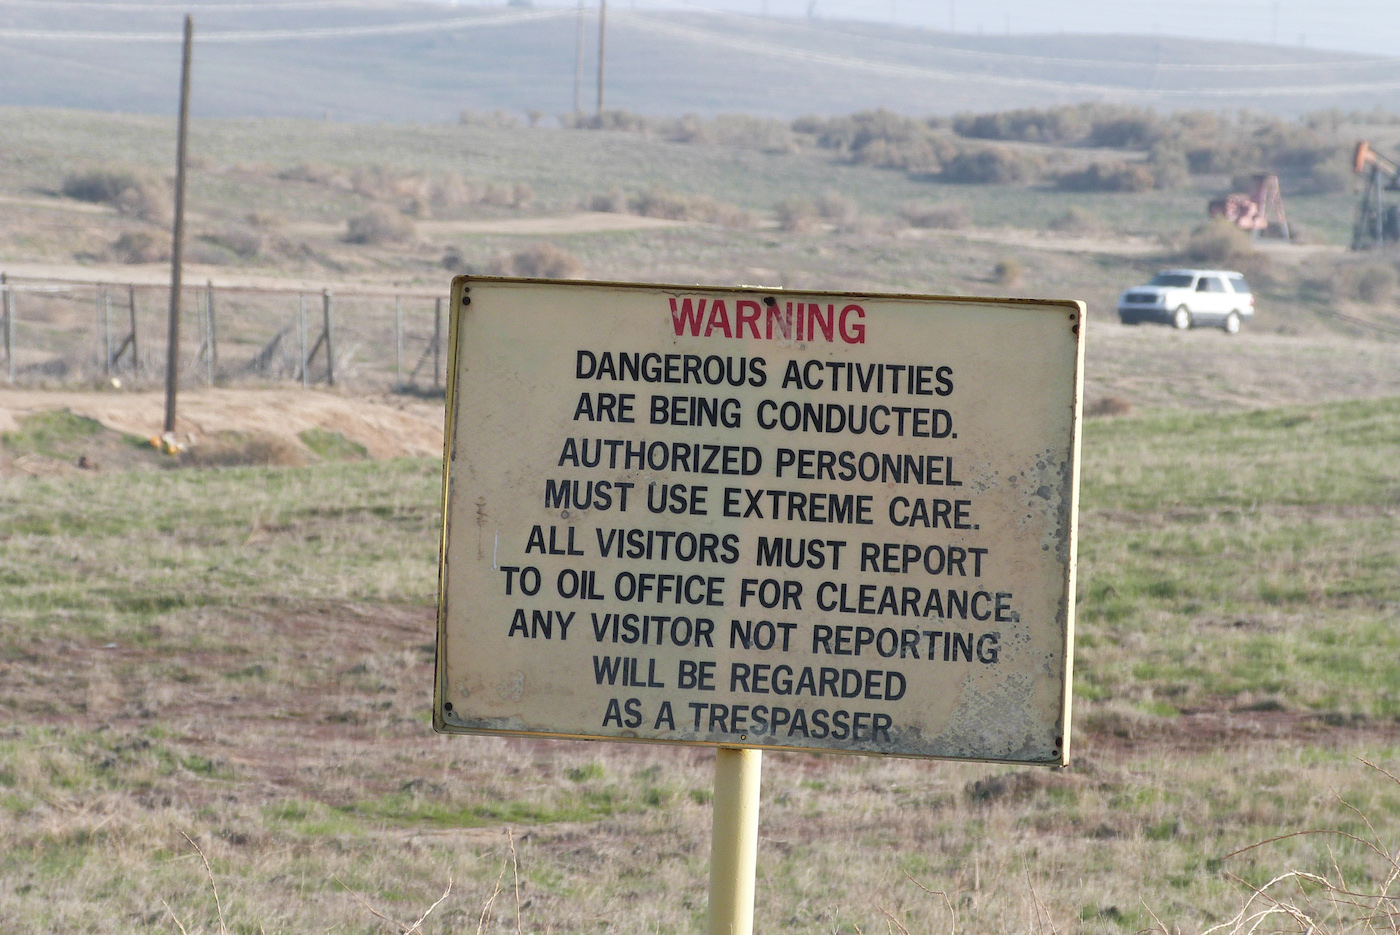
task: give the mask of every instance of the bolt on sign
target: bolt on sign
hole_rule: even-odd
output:
[[[1068,762],[1084,309],[1080,302],[963,298],[458,277],[453,287],[435,710],[437,730],[1056,764]]]

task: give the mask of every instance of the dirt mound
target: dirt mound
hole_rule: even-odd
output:
[[[192,449],[238,437],[257,438],[286,451],[321,457],[317,439],[340,436],[372,458],[441,456],[444,411],[440,402],[388,396],[369,400],[316,391],[294,390],[202,389],[180,394],[176,430],[177,439]],[[18,433],[39,413],[66,412],[125,436],[143,440],[162,433],[165,400],[159,392],[85,392],[7,391],[0,395],[0,433]]]

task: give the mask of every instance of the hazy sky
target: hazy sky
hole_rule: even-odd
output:
[[[975,34],[1082,32],[1152,34],[1272,43],[1400,57],[1400,0],[1136,0],[815,0],[814,15],[823,18],[850,18],[924,26]],[[612,0],[616,5],[648,9],[715,9],[796,17],[807,16],[811,0]],[[567,5],[566,0],[538,0],[537,5]],[[587,0],[589,6],[597,6],[597,0]]]

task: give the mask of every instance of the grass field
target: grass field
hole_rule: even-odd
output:
[[[1400,785],[1375,768],[1400,768],[1400,318],[1392,260],[1341,254],[1354,202],[1350,192],[1289,198],[1289,211],[1321,244],[1239,252],[1259,296],[1259,315],[1239,337],[1116,324],[1115,293],[1182,258],[1182,242],[1227,178],[1196,176],[1184,188],[1118,195],[1058,191],[1045,184],[952,185],[807,149],[775,153],[612,132],[234,120],[195,121],[190,230],[204,276],[440,290],[453,270],[483,270],[542,238],[491,225],[539,219],[562,225],[545,239],[588,278],[1082,298],[1090,303],[1085,402],[1119,416],[1089,420],[1084,442],[1073,766],[1062,772],[828,756],[770,755],[764,767],[758,929],[847,935],[1038,932],[1395,931],[1390,880],[1400,827]],[[399,932],[445,896],[421,926],[426,932],[693,933],[704,925],[712,754],[701,750],[435,736],[430,721],[440,462],[380,456],[412,436],[401,393],[366,402],[392,371],[391,305],[342,303],[343,395],[265,388],[295,369],[240,370],[295,314],[294,295],[221,299],[222,387],[188,409],[212,428],[181,465],[153,452],[134,412],[154,399],[107,389],[84,413],[122,419],[126,437],[94,419],[13,404],[0,435],[0,930],[7,932]],[[0,263],[158,283],[160,262],[120,263],[119,238],[163,229],[132,210],[60,197],[68,175],[92,171],[160,177],[173,147],[168,120],[75,112],[4,109],[7,145],[0,154]],[[94,293],[19,293],[19,384],[97,385]],[[566,220],[595,201],[642,194],[749,213],[736,228],[693,218],[646,229],[569,229]],[[413,219],[417,232],[391,243],[347,243],[347,221],[384,208]],[[416,214],[404,190],[446,172],[471,182],[477,195]],[[835,194],[839,216],[786,226],[784,202]],[[951,229],[909,229],[897,221],[913,205],[961,209]],[[423,356],[432,298],[405,307],[409,363]],[[164,350],[142,331],[151,372],[134,382],[151,387]],[[259,419],[288,429],[277,445],[256,431]],[[142,314],[158,314],[164,296],[143,293]],[[1046,231],[1068,214],[1082,229]]]
[[[330,457],[313,467],[176,470],[0,480],[0,675],[7,727],[0,729],[0,919],[7,931],[175,931],[286,932],[395,931],[367,906],[407,926],[454,883],[423,931],[695,932],[704,924],[711,755],[707,751],[434,736],[429,721],[439,464],[430,460],[350,461]],[[1288,870],[1310,871],[1356,893],[1376,893],[1390,865],[1358,840],[1375,834],[1392,854],[1400,826],[1400,787],[1356,758],[1395,770],[1400,761],[1400,551],[1393,532],[1400,504],[1400,402],[1393,399],[1210,415],[1171,410],[1090,422],[1085,442],[1074,766],[1062,773],[891,760],[772,754],[765,765],[758,907],[759,928],[812,932],[1201,931],[1236,914],[1249,890]],[[3,440],[10,451],[66,452],[86,423],[32,420]],[[1311,884],[1287,898],[1319,908],[1325,930],[1364,930],[1355,907],[1329,908],[1327,889]],[[1283,834],[1317,828],[1351,835],[1293,837],[1225,860],[1233,850]]]

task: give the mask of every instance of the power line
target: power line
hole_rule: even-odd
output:
[[[230,30],[203,33],[198,41],[202,44],[369,37],[459,30],[468,28],[519,24],[560,17],[571,13],[566,8],[489,16],[476,16],[378,25],[234,31]],[[183,40],[180,32],[120,32],[35,30],[25,29],[0,29],[0,38],[37,41],[108,42],[141,43],[148,42],[177,43]]]

